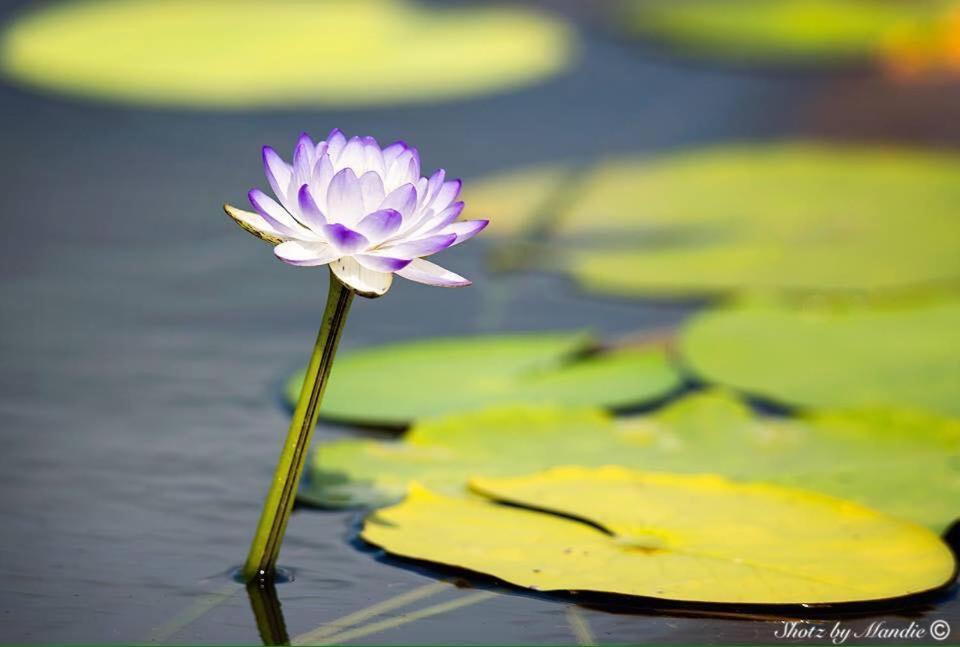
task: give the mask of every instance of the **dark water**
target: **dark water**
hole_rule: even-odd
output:
[[[169,641],[258,643],[260,639],[247,595],[224,574],[243,559],[288,418],[277,399],[280,382],[309,353],[325,297],[325,272],[290,268],[275,261],[267,248],[235,227],[219,210],[224,199],[240,204],[248,187],[263,184],[257,151],[266,142],[286,151],[303,128],[320,135],[334,126],[386,140],[402,137],[418,144],[429,168],[440,165],[468,179],[518,164],[616,151],[656,151],[740,138],[770,138],[810,130],[807,110],[837,83],[809,75],[746,74],[653,59],[585,27],[582,60],[574,70],[543,84],[508,94],[435,106],[366,110],[226,113],[154,111],[76,101],[0,85],[2,191],[0,377],[0,618],[3,642]],[[595,299],[578,294],[566,280],[539,275],[491,279],[481,267],[487,245],[480,240],[443,255],[442,263],[475,279],[475,287],[453,292],[398,282],[385,299],[355,304],[343,343],[345,348],[420,336],[503,330],[586,327],[613,334],[678,323],[692,306]],[[286,628],[293,637],[333,619],[434,581],[425,573],[382,560],[350,543],[354,515],[300,510],[291,522],[280,563],[295,568],[296,581],[278,587]],[[566,603],[499,588],[491,599],[357,639],[362,642],[570,643],[576,640]],[[664,614],[617,614],[581,608],[580,616],[602,642],[771,641],[780,622]],[[452,588],[374,620],[473,594]],[[954,597],[919,616],[960,621],[960,604]],[[188,615],[206,607],[211,610],[187,625]],[[320,437],[346,432],[321,427]]]

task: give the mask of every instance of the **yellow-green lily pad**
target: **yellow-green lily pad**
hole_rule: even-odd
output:
[[[710,472],[745,480],[762,480],[790,486],[807,487],[853,500],[942,531],[960,516],[960,420],[917,411],[887,410],[811,413],[799,418],[757,416],[739,399],[721,392],[694,393],[650,415],[616,419],[601,410],[527,406],[501,407],[418,422],[401,442],[350,438],[323,443],[314,451],[299,498],[306,502],[329,507],[390,504],[402,498],[413,480],[443,494],[461,494],[470,475],[516,476],[564,465],[598,466],[619,465],[637,469],[692,473]]]
[[[516,585],[541,591],[606,593],[674,601],[722,604],[833,604],[886,600],[947,587],[955,575],[956,565],[950,549],[930,530],[847,501],[808,491],[760,483],[736,483],[717,476],[635,472],[616,467],[593,469],[566,467],[524,477],[501,479],[475,477],[470,486],[486,498],[448,497],[416,486],[401,504],[376,512],[364,523],[362,538],[392,554],[487,574]],[[495,501],[508,502],[526,509],[498,505]]]
[[[646,347],[599,350],[587,334],[546,332],[428,339],[390,344],[343,353],[335,364],[320,413],[322,419],[385,427],[405,427],[416,419],[506,403],[544,403],[600,406],[617,410],[655,401],[675,391],[682,381],[663,348]],[[294,404],[299,396],[302,372],[289,379],[285,391],[288,402]]]
[[[540,267],[570,273],[585,290],[618,296],[714,296],[737,292],[843,295],[941,289],[960,280],[960,156],[894,148],[864,148],[797,142],[779,144],[726,146],[643,158],[630,157],[602,160],[579,169],[559,164],[517,170],[468,187],[467,204],[472,212],[493,214],[490,233],[507,238],[529,238],[528,243],[550,249],[536,257],[525,247],[517,247],[521,262],[535,257]]]
[[[878,306],[813,306],[799,309],[771,304],[757,304],[705,312],[692,320],[682,333],[681,350],[685,362],[704,380],[737,388],[745,392],[788,405],[817,408],[898,407],[921,408],[947,415],[960,416],[960,301],[950,300],[916,305]]]
[[[209,108],[385,105],[455,98],[514,88],[547,77],[564,68],[572,57],[572,34],[564,22],[532,9],[513,7],[460,7],[426,6],[406,0],[331,0],[310,3],[299,0],[163,0],[81,0],[73,2],[46,3],[15,16],[0,38],[0,61],[7,76],[32,86],[96,98],[138,104]]]
[[[625,0],[618,24],[632,34],[666,45],[683,54],[758,64],[842,64],[870,62],[883,55],[890,42],[906,31],[928,30],[945,18],[958,3],[954,0],[723,0],[684,0],[680,2],[659,2],[655,0]]]

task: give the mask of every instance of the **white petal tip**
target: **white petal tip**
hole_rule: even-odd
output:
[[[239,209],[228,204],[224,204],[223,209],[238,225],[249,233],[271,244],[279,244],[284,241],[263,218],[258,214]]]
[[[470,286],[473,282],[463,277],[424,259],[415,259],[406,267],[396,272],[400,276],[409,280],[437,287],[453,288]]]

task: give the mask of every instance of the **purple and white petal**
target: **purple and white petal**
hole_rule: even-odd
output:
[[[389,166],[399,155],[410,148],[406,142],[401,140],[399,140],[386,147],[383,151],[383,157],[385,165]]]
[[[363,137],[364,149],[364,168],[369,172],[374,172],[382,177],[385,172],[385,166],[382,152],[375,138],[371,137]]]
[[[327,153],[327,149],[328,145],[326,141],[321,140],[317,143],[315,148],[314,159],[317,160],[322,156]]]
[[[443,228],[437,233],[444,234],[453,234],[457,236],[451,246],[459,244],[468,240],[484,229],[489,224],[489,220],[466,220],[453,223]]]
[[[302,133],[294,150],[293,161],[293,173],[298,186],[308,182],[312,174],[314,163],[315,146],[311,138],[306,133]]]
[[[360,265],[354,258],[347,256],[331,262],[330,267],[336,277],[347,286],[359,295],[371,298],[381,296],[386,293],[392,284],[393,272],[380,272],[368,269]]]
[[[324,234],[329,243],[343,255],[352,254],[367,249],[370,245],[369,240],[362,234],[341,224],[329,224],[323,227]]]
[[[382,180],[380,175],[374,171],[368,171],[359,178],[362,196],[364,212],[369,213],[377,210],[384,200],[385,196],[385,192]]]
[[[379,206],[380,209],[393,209],[399,212],[405,220],[413,214],[417,205],[417,193],[413,184],[404,184],[387,195]]]
[[[413,154],[411,159],[408,164],[408,169],[407,173],[410,182],[416,183],[420,178],[420,160],[418,152],[413,148]]]
[[[287,237],[286,233],[277,229],[269,222],[260,215],[256,213],[242,210],[225,203],[224,210],[239,226],[253,235],[267,242],[274,244],[278,244],[284,241]]]
[[[273,192],[277,197],[282,199],[286,192],[290,183],[292,175],[292,169],[279,155],[274,149],[265,145],[262,149],[262,158],[266,177]]]
[[[408,183],[415,184],[419,178],[419,175],[411,175],[411,167],[414,166],[414,160],[418,155],[415,149],[409,149],[404,151],[389,165],[384,182],[386,188],[390,190],[404,184]]]
[[[314,266],[325,265],[342,256],[328,244],[320,242],[305,242],[292,240],[281,243],[274,248],[275,255],[282,261],[291,265],[304,266]]]
[[[327,144],[327,153],[330,157],[335,163],[344,147],[346,146],[347,140],[344,134],[338,128],[334,128],[328,135],[326,140]]]
[[[310,237],[310,232],[296,221],[285,209],[259,189],[253,189],[248,194],[248,199],[256,211],[270,224],[272,228],[285,234],[286,237],[297,238]]]
[[[379,272],[394,272],[402,269],[411,263],[411,259],[403,259],[363,254],[357,254],[352,257],[362,266],[367,269]]]
[[[357,225],[357,230],[369,239],[372,243],[379,243],[399,230],[403,220],[401,215],[398,211],[391,209],[385,209],[376,211],[364,217]]]
[[[424,202],[429,203],[432,201],[443,184],[445,179],[446,173],[444,169],[437,169],[428,181],[428,190],[424,197]]]
[[[433,199],[431,206],[438,211],[443,209],[450,205],[458,196],[462,187],[462,182],[459,178],[448,182],[443,182]]]
[[[462,287],[470,285],[471,281],[424,259],[414,259],[408,266],[396,272],[397,275],[412,281],[438,287]]]
[[[355,174],[360,175],[364,172],[364,145],[362,140],[358,137],[352,137],[348,142],[336,162],[336,168],[340,169],[349,168],[354,170]]]
[[[360,184],[356,175],[352,169],[346,168],[335,174],[329,186],[326,197],[327,209],[325,213],[331,222],[339,222],[351,225],[356,223],[364,214],[362,195]]]
[[[461,201],[452,204],[438,214],[432,215],[429,218],[425,217],[422,223],[422,233],[427,234],[440,232],[443,228],[451,224],[457,219],[464,209],[465,203]]]
[[[327,222],[325,217],[322,211],[314,199],[308,184],[304,184],[300,189],[298,193],[298,204],[301,216],[307,226],[315,230],[321,229]]]
[[[335,174],[334,167],[329,155],[323,154],[317,161],[315,165],[311,182],[311,192],[317,204],[321,210],[326,211],[327,207],[327,202],[326,198],[330,184]]]
[[[431,255],[451,246],[456,241],[456,234],[441,234],[430,236],[417,240],[408,240],[384,247],[375,253],[402,258],[413,258]]]

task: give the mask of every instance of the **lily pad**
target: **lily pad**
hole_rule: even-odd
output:
[[[314,453],[300,497],[306,502],[329,507],[380,505],[401,500],[413,480],[433,490],[452,495],[461,493],[470,475],[516,476],[564,465],[599,466],[618,465],[638,469],[691,473],[711,472],[742,480],[762,480],[792,486],[808,487],[853,500],[941,531],[960,516],[960,420],[914,411],[885,410],[810,414],[798,419],[758,416],[734,396],[718,392],[692,394],[648,416],[616,419],[599,410],[556,407],[504,407],[418,422],[402,441],[344,439],[321,444]]]
[[[0,60],[7,75],[30,85],[97,98],[138,104],[214,108],[381,105],[456,98],[519,87],[563,70],[571,57],[572,34],[565,24],[538,11],[513,7],[428,7],[402,0],[352,0],[317,2],[294,0],[209,0],[197,3],[191,0],[84,0],[46,4],[16,16],[1,38]]]
[[[837,64],[870,62],[884,52],[890,40],[902,32],[926,29],[943,19],[952,7],[958,6],[955,0],[878,1],[874,0],[726,0],[721,3],[710,0],[685,0],[681,2],[658,2],[654,0],[627,0],[619,25],[635,35],[668,45],[686,55],[694,55],[755,64]]]
[[[609,593],[673,601],[730,604],[831,604],[884,600],[938,589],[952,583],[956,567],[951,550],[931,531],[850,502],[807,491],[759,483],[735,483],[718,476],[634,472],[613,466],[594,470],[569,467],[512,479],[473,478],[470,486],[483,496],[536,510],[502,506],[484,498],[447,497],[416,486],[401,504],[374,513],[364,524],[362,538],[394,555],[468,569],[534,590]]]
[[[800,407],[843,408],[895,406],[917,408],[960,417],[960,301],[953,300],[910,306],[810,307],[800,310],[784,306],[758,304],[707,312],[691,321],[682,333],[681,352],[687,364],[703,379],[775,401]]]
[[[525,238],[539,246],[547,239],[550,250],[537,256],[518,246],[519,262],[534,258],[538,267],[569,272],[586,290],[619,296],[716,296],[733,292],[820,293],[841,294],[932,289],[960,283],[960,156],[890,148],[863,148],[794,142],[771,145],[727,146],[655,157],[610,159],[581,169],[557,164],[516,171],[473,185],[465,200],[474,213],[495,213],[490,230],[494,235]]]
[[[586,334],[546,332],[428,339],[392,344],[344,353],[336,362],[320,414],[323,419],[389,427],[404,427],[419,418],[507,403],[564,403],[574,405],[595,405],[613,409],[629,407],[661,399],[679,387],[681,380],[662,347],[644,347],[597,351],[595,342]],[[288,402],[294,403],[299,395],[302,372],[290,378],[285,391]]]

